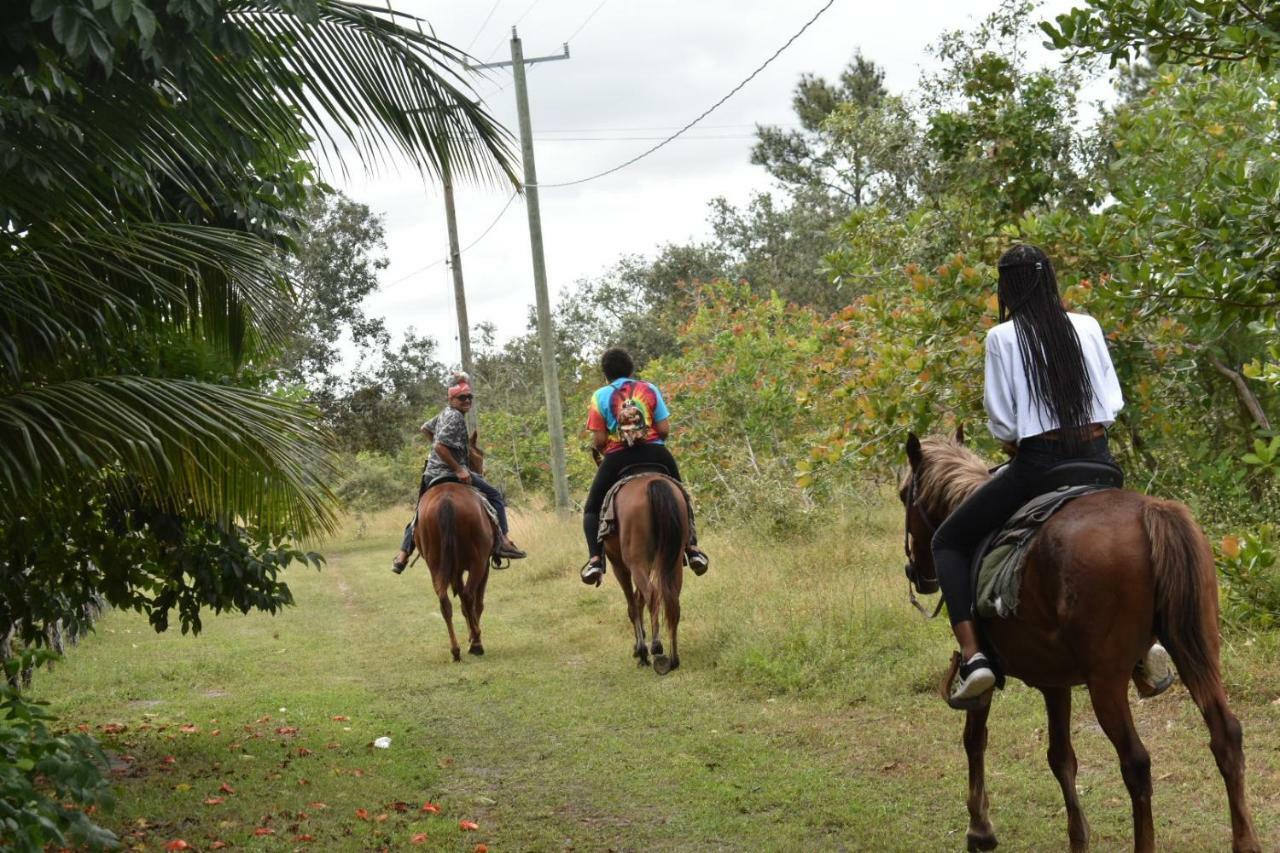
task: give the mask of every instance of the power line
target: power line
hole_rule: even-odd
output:
[[[582,31],[601,9],[606,5],[609,0],[602,0],[572,34],[567,38],[563,40],[566,44]]]
[[[470,250],[488,235],[498,223],[519,194],[518,190],[509,199],[490,224],[486,227],[482,233],[459,251],[459,255]],[[450,259],[446,256],[411,272],[391,282],[386,286],[393,286],[409,279],[442,264],[447,264]]]
[[[519,25],[532,11],[542,0],[533,0],[530,4],[520,16],[512,24],[513,28]],[[497,42],[486,57],[485,62],[491,60],[496,53],[507,40],[506,35]]]
[[[470,42],[464,50],[469,53],[472,47],[492,17],[502,0],[496,0]]]
[[[617,172],[633,164],[655,152],[677,138],[723,104],[744,87],[789,47],[833,5],[835,0],[828,1],[792,36],[786,42],[747,77],[722,98],[675,133],[638,155],[608,170],[576,180],[549,184],[539,184],[539,188],[555,188],[572,186],[595,180]]]

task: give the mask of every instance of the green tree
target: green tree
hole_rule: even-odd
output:
[[[1109,57],[1112,66],[1145,54],[1154,64],[1177,63],[1212,66],[1254,58],[1265,71],[1280,54],[1280,3],[1275,0],[1086,0],[1086,5],[1057,16],[1055,21],[1040,24],[1057,49],[1070,49],[1074,55],[1101,55]]]

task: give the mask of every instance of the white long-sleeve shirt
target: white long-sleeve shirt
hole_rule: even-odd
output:
[[[1061,427],[1056,418],[1033,401],[1013,322],[1007,321],[991,328],[986,339],[984,399],[990,432],[1001,441],[1015,442]],[[1068,312],[1078,337],[1094,395],[1091,421],[1110,426],[1125,404],[1100,325],[1093,317]]]

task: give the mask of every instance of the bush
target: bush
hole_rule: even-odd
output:
[[[103,772],[107,765],[106,756],[92,737],[81,733],[54,735],[45,724],[53,718],[40,703],[25,700],[13,686],[22,671],[56,657],[48,652],[28,652],[5,662],[5,681],[0,686],[0,848],[39,852],[50,846],[62,847],[81,846],[96,850],[118,847],[116,836],[93,822],[90,813],[113,807],[113,799]]]
[[[1277,537],[1275,527],[1263,524],[1256,532],[1224,537],[1218,547],[1218,564],[1222,585],[1222,610],[1225,621],[1234,628],[1264,630],[1280,628],[1280,566],[1277,561]]]
[[[421,462],[409,462],[411,452],[407,450],[395,457],[380,453],[363,451],[345,459],[339,466],[343,474],[335,489],[336,493],[343,502],[347,509],[356,512],[371,512],[401,504],[406,505],[411,504],[416,492],[415,474],[421,471]]]

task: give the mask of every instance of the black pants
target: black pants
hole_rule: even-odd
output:
[[[598,540],[599,516],[605,496],[611,487],[619,480],[622,470],[632,465],[663,465],[674,479],[681,480],[677,463],[665,445],[653,444],[639,444],[614,452],[605,454],[593,480],[583,510],[583,528],[591,557],[603,556],[603,544]]]
[[[950,514],[938,528],[932,540],[932,552],[940,586],[953,625],[973,618],[971,559],[973,552],[985,536],[1002,525],[1026,502],[1046,491],[1042,483],[1043,475],[1057,464],[1075,459],[1088,459],[1113,463],[1106,437],[1104,436],[1089,442],[1077,452],[1069,454],[1062,449],[1061,442],[1032,437],[1020,442],[1016,456],[989,481],[978,489]]]

